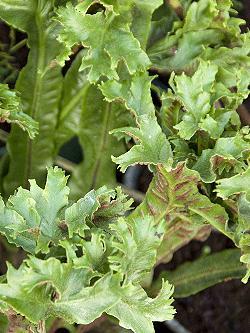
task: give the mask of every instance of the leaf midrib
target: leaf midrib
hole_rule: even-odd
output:
[[[243,267],[235,267],[235,265],[236,264],[228,266],[226,269],[222,267],[223,268],[209,269],[205,272],[197,273],[196,271],[195,276],[191,275],[187,277],[183,278],[181,275],[179,278],[175,279],[173,279],[174,286],[176,287],[183,284],[190,284],[190,282],[195,283],[195,281],[202,279],[200,278],[212,277],[218,274],[231,272],[231,274],[239,272],[242,272],[242,276],[243,275],[246,269]]]
[[[39,108],[41,94],[42,78],[42,74],[44,73],[45,59],[45,40],[44,31],[40,28],[42,25],[42,21],[40,16],[38,13],[38,9],[40,1],[39,1],[36,7],[34,15],[35,21],[34,19],[37,29],[38,39],[37,48],[38,52],[37,53],[37,57],[36,61],[37,65],[36,72],[35,83],[33,93],[33,98],[31,107],[30,111],[30,115],[35,121],[37,116],[37,112]],[[28,180],[30,176],[32,168],[32,153],[33,141],[28,138],[27,141],[25,172],[23,182],[23,186],[26,187],[28,186]],[[32,54],[29,55],[32,56]]]
[[[102,129],[102,131],[100,143],[97,155],[95,160],[95,164],[93,168],[93,172],[91,184],[89,190],[93,189],[95,186],[97,182],[99,172],[101,164],[101,160],[103,152],[105,152],[105,150],[109,133],[109,125],[112,112],[112,106],[109,102],[104,110],[105,114]]]
[[[89,87],[89,85],[85,85],[87,86],[83,86],[71,100],[63,107],[61,112],[60,115],[59,123],[61,123],[67,118],[70,113],[70,112],[78,103],[84,95],[86,91]]]

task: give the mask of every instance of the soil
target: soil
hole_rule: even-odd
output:
[[[209,288],[193,296],[175,300],[174,305],[177,311],[175,318],[187,329],[192,333],[250,333],[250,284],[245,285],[238,280],[231,280]],[[188,260],[193,260],[199,257],[204,246],[209,246],[212,252],[220,251],[224,249],[233,247],[232,241],[217,233],[212,233],[206,242],[193,241],[175,253],[172,260],[169,264],[158,266],[157,273],[164,269],[173,269],[182,263]],[[169,332],[163,324],[156,324],[156,332],[161,333],[167,333]]]

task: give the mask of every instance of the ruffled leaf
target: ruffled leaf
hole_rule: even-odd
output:
[[[169,71],[181,72],[186,69],[192,69],[196,60],[202,58],[208,49],[212,52],[222,46],[231,48],[233,43],[239,43],[241,30],[240,27],[245,21],[235,17],[231,17],[231,10],[232,0],[222,2],[217,0],[200,0],[191,3],[183,20],[175,21],[171,32],[149,47],[148,54],[155,67]]]
[[[150,92],[151,80],[152,80],[146,73],[134,75],[130,80],[119,81],[108,81],[102,84],[100,87],[106,99],[110,102],[117,100],[122,100],[128,110],[129,109],[135,117],[138,128],[132,127],[119,128],[110,132],[119,137],[121,134],[132,137],[137,144],[132,147],[128,152],[118,157],[112,157],[113,161],[118,164],[122,172],[125,172],[128,166],[136,164],[154,164],[163,163],[170,166],[172,162],[172,153],[170,145],[160,127],[155,116],[155,111]]]
[[[155,116],[149,116],[145,115],[137,119],[140,123],[139,128],[134,128],[130,127],[126,128],[121,128],[111,131],[111,133],[116,135],[122,133],[127,135],[133,138],[137,144],[132,147],[129,151],[122,155],[118,157],[112,157],[112,160],[117,164],[118,164],[121,171],[125,172],[129,165],[142,164],[151,165],[149,164],[157,165],[158,163],[162,163],[167,165],[171,165],[172,161],[172,151],[170,145],[158,124]]]
[[[236,136],[232,137],[222,137],[217,140],[213,149],[209,149],[203,150],[201,155],[193,166],[192,168],[198,171],[203,181],[207,183],[211,183],[215,181],[217,177],[224,178],[223,174],[227,175],[231,173],[238,173],[245,169],[246,165],[245,160],[250,150],[250,143],[246,140],[244,138],[240,132]]]
[[[122,193],[120,187],[115,190],[109,190],[105,187],[96,190],[92,190],[85,195],[84,198],[80,199],[75,203],[69,207],[65,210],[65,222],[68,227],[69,235],[71,238],[75,232],[83,236],[85,229],[87,229],[91,226],[97,226],[102,229],[105,229],[110,224],[116,220],[119,216],[123,216],[127,210],[129,210],[133,200],[131,199],[128,200],[126,195]]]
[[[171,305],[174,299],[170,298],[173,293],[173,289],[168,282],[163,282],[161,291],[158,296],[154,299],[148,297],[146,293],[141,287],[137,286],[129,285],[125,288],[120,300],[117,304],[107,311],[107,313],[117,318],[121,326],[131,330],[136,333],[154,333],[154,329],[152,321],[158,321],[171,320],[175,312],[174,308]]]
[[[237,220],[235,224],[231,226],[234,238],[235,243],[242,251],[241,261],[246,264],[247,268],[247,272],[245,276],[242,280],[246,284],[250,276],[250,239],[249,235],[250,229],[250,173],[250,167],[248,166],[247,170],[234,176],[230,178],[221,179],[217,181],[218,184],[215,190],[218,196],[224,199],[232,198],[236,197],[237,216]]]
[[[13,309],[24,316],[33,323],[37,323],[52,316],[60,317],[71,323],[87,324],[92,322],[106,312],[118,318],[121,326],[132,329],[136,333],[144,332],[149,333],[154,332],[152,321],[164,321],[172,318],[175,312],[171,304],[173,300],[171,296],[173,292],[173,288],[166,282],[163,283],[162,289],[158,296],[154,299],[148,297],[145,291],[138,284],[137,286],[130,284],[122,286],[120,284],[119,275],[106,274],[90,286],[85,269],[75,269],[71,263],[60,263],[60,261],[54,258],[43,260],[33,258],[29,258],[17,271],[10,265],[8,271],[6,284],[0,284],[0,298]]]
[[[250,167],[248,167],[248,169],[244,172],[240,174],[234,176],[230,178],[221,179],[217,181],[218,185],[217,184],[216,190],[217,194],[222,198],[225,199],[235,194],[245,193],[246,198],[249,202],[250,200]]]
[[[145,216],[144,220],[138,219],[130,220],[129,224],[122,219],[119,219],[116,224],[112,224],[111,228],[115,233],[115,238],[112,245],[115,249],[114,254],[108,258],[113,270],[123,273],[126,277],[126,281],[141,281],[144,275],[150,271],[156,260],[157,250],[161,243],[164,233],[164,224],[162,223],[155,225],[154,221],[150,216]]]
[[[230,237],[230,233],[226,229],[226,225],[228,217],[223,207],[217,204],[213,204],[208,197],[199,193],[198,186],[200,180],[197,171],[189,170],[183,162],[179,162],[174,169],[168,170],[163,166],[159,165],[150,186],[145,199],[142,203],[131,215],[132,218],[139,216],[150,215],[154,217],[156,224],[165,218],[166,228],[164,239],[158,251],[158,261],[170,260],[173,252],[194,238],[203,240],[210,233],[210,224]]]
[[[38,123],[29,116],[22,111],[21,100],[19,96],[17,95],[15,91],[11,91],[6,84],[0,84],[0,121],[2,122],[6,121],[10,123],[15,123],[28,133],[29,136],[32,140],[37,135],[38,131]]]
[[[17,270],[10,266],[7,274],[8,284],[0,284],[0,297],[18,313],[23,315],[32,322],[36,323],[40,320],[44,320],[52,315],[61,317],[69,322],[73,322],[85,324],[90,323],[100,316],[106,310],[117,302],[120,299],[114,289],[118,288],[118,281],[109,274],[98,280],[93,286],[89,286],[86,271],[82,269],[74,269],[70,263],[63,264],[55,258],[51,258],[46,261],[41,260],[31,257]]]
[[[131,74],[143,70],[149,66],[150,62],[145,52],[141,49],[138,40],[133,35],[123,17],[111,11],[99,12],[93,15],[87,14],[81,9],[81,5],[74,7],[68,2],[67,9],[59,8],[58,11],[57,19],[61,24],[63,28],[59,36],[58,40],[67,47],[67,51],[62,53],[57,59],[62,64],[67,60],[73,46],[77,44],[80,44],[89,49],[88,54],[83,58],[82,62],[81,69],[90,68],[88,78],[90,82],[94,82],[98,81],[100,77],[106,76],[110,79],[118,79],[118,75],[116,70],[119,62],[124,60]],[[95,28],[93,35],[93,26]],[[126,52],[129,48],[130,52]]]
[[[178,130],[179,137],[187,140],[191,139],[197,131],[206,131],[212,139],[216,139],[221,136],[225,128],[230,122],[232,116],[232,112],[242,101],[249,94],[247,92],[241,96],[241,91],[239,94],[230,92],[221,82],[217,81],[218,67],[211,63],[202,61],[197,70],[192,77],[190,77],[183,73],[181,76],[172,76],[171,86],[174,93],[169,92],[168,98],[180,104],[184,111],[181,122],[173,127]],[[224,104],[224,108],[216,105],[221,98]]]
[[[57,168],[49,168],[47,180],[44,190],[39,187],[34,180],[30,180],[30,191],[19,188],[15,194],[9,198],[5,208],[3,201],[1,201],[1,232],[7,237],[10,242],[22,247],[28,252],[33,253],[41,251],[45,253],[49,250],[48,246],[50,242],[57,243],[62,236],[62,230],[60,227],[60,221],[59,214],[62,208],[68,204],[68,199],[69,189],[66,185],[67,177],[64,176],[64,172]]]

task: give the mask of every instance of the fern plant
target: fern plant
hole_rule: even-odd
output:
[[[176,297],[186,297],[226,279],[239,278],[246,284],[250,275],[250,168],[249,164],[250,138],[249,126],[242,126],[239,108],[249,94],[250,74],[250,33],[240,31],[244,21],[238,18],[231,0],[168,1],[116,0],[2,0],[0,4],[0,18],[11,27],[26,34],[29,51],[27,63],[18,76],[14,91],[4,84],[0,84],[0,107],[1,119],[12,123],[7,140],[7,150],[1,161],[0,231],[3,242],[13,250],[22,247],[25,258],[18,268],[8,263],[7,272],[0,277],[0,327],[2,332],[55,332],[61,324],[71,332],[80,332],[82,326],[104,320],[101,332],[116,331],[118,323],[126,331],[141,333],[154,333],[153,322],[173,319],[174,313],[172,293]],[[183,265],[173,272],[165,272],[157,279],[152,281],[153,270],[158,263],[170,261],[175,251],[194,239],[205,240],[214,228],[233,241],[236,248],[211,255]],[[147,166],[154,176],[144,199],[138,207],[132,207],[132,203],[117,185],[116,174],[117,166],[123,174],[130,167],[138,164]],[[71,174],[69,178],[54,164],[61,164],[58,156],[62,147],[76,135],[83,150],[83,161],[64,169]],[[159,102],[153,103],[152,90]]]

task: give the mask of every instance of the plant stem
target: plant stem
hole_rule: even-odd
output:
[[[181,325],[176,319],[172,319],[172,320],[164,322],[165,325],[174,333],[191,333],[191,332]]]
[[[14,53],[27,44],[27,39],[28,38],[24,39],[17,43],[17,44],[10,48],[9,53],[12,54]]]
[[[55,163],[60,167],[69,172],[73,172],[74,168],[76,164],[60,156],[57,156],[56,159]]]
[[[144,200],[145,196],[145,194],[144,193],[137,190],[131,189],[121,184],[120,185],[122,188],[123,192],[124,192],[131,197],[138,203],[140,203]]]

